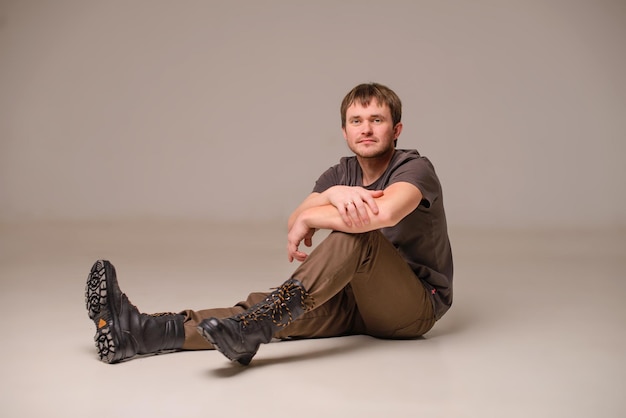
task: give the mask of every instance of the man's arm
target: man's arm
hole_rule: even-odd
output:
[[[289,218],[288,223],[288,230],[291,230],[292,227],[299,214],[305,210],[313,207],[322,206],[330,204],[329,200],[323,195],[321,193],[313,192],[293,211]]]
[[[288,221],[288,229],[290,231],[295,221],[302,212],[313,207],[320,207],[328,205],[334,206],[346,225],[350,226],[355,223],[358,227],[362,223],[369,223],[369,213],[378,214],[378,207],[375,198],[382,196],[385,193],[381,190],[371,191],[361,187],[341,186],[334,186],[321,193],[311,193],[294,211],[291,215]]]
[[[353,222],[349,225],[345,222],[340,210],[330,203],[319,206],[306,204],[308,199],[310,203],[323,202],[323,198],[319,194],[310,196],[300,205],[302,209],[294,213],[290,219],[290,226],[288,236],[288,256],[290,261],[296,260],[303,261],[307,255],[297,249],[304,239],[306,244],[310,246],[310,239],[314,231],[318,229],[328,229],[351,233],[361,233],[395,225],[417,207],[422,199],[422,194],[416,186],[406,182],[399,182],[388,186],[380,197],[374,198],[378,210],[375,214],[368,203],[363,208],[367,212],[368,222]]]

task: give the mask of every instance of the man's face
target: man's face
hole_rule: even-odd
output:
[[[387,105],[380,106],[377,100],[373,99],[368,106],[364,107],[359,103],[354,103],[346,109],[346,125],[343,129],[344,137],[350,150],[360,157],[365,158],[375,158],[387,155],[395,149],[394,141],[399,135],[403,126],[399,122],[394,128],[390,110]]]

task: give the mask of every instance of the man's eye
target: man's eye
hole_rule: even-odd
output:
[[[381,123],[382,121],[382,119],[378,118],[377,118],[373,120],[375,123]]]
[[[358,120],[353,120],[350,122],[354,125],[356,125],[360,123],[360,121]]]

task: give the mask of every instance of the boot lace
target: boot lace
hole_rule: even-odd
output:
[[[270,318],[275,325],[282,328],[286,327],[293,322],[293,316],[289,304],[292,298],[299,296],[301,308],[304,312],[313,308],[308,308],[304,301],[309,298],[309,303],[313,305],[312,299],[304,288],[290,280],[277,288],[262,301],[247,311],[236,317],[246,326],[253,322],[266,318]]]

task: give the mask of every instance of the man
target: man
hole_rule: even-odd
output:
[[[341,105],[342,131],[347,144],[354,156],[343,158],[319,177],[312,192],[295,210],[288,220],[287,252],[289,260],[301,262],[289,279],[271,293],[253,293],[234,307],[151,315],[140,313],[119,288],[114,267],[107,261],[100,260],[94,264],[87,280],[86,301],[89,316],[96,324],[96,345],[101,360],[110,363],[129,359],[138,354],[154,354],[167,351],[216,348],[230,359],[244,365],[249,364],[262,343],[269,343],[273,339],[328,337],[355,334],[363,334],[381,338],[416,338],[429,331],[451,306],[453,265],[440,184],[431,162],[414,150],[396,150],[397,140],[402,131],[400,98],[388,87],[375,83],[358,85],[346,95]],[[319,228],[333,231],[308,255],[300,246],[311,246],[313,235]]]

